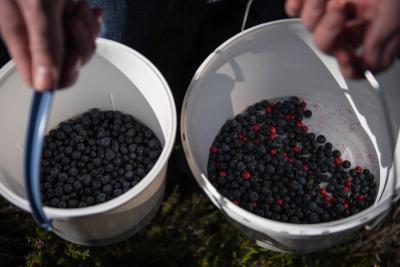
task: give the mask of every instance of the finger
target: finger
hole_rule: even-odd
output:
[[[292,17],[296,17],[300,15],[301,13],[302,8],[303,4],[303,0],[287,0],[285,4],[285,10],[288,15]]]
[[[59,84],[59,88],[65,88],[70,86],[74,84],[76,81],[79,75],[79,71],[81,67],[81,56],[73,50],[69,50],[66,54],[61,78]]]
[[[0,32],[2,36],[4,42],[10,54],[14,60],[18,71],[27,84],[31,85],[31,59],[29,49],[29,42],[24,20],[21,13],[16,4],[12,1],[3,1],[0,10]]]
[[[381,61],[383,62],[382,66],[382,70],[385,69],[386,69],[391,66],[396,57],[400,54],[400,35],[395,35],[397,36],[393,36],[384,49],[382,56],[383,60]]]
[[[90,33],[92,33],[81,20],[80,18],[73,17],[69,22],[68,31],[69,31],[68,35],[71,39],[69,41],[69,45],[72,50],[76,52],[80,56],[82,65],[86,64],[89,59],[94,52],[96,47],[95,44],[95,40]]]
[[[364,41],[364,46],[363,57],[367,65],[370,69],[374,71],[378,71],[384,68],[384,61],[383,56],[384,50],[387,46],[390,40],[395,36],[400,34],[400,22],[398,18],[398,13],[400,10],[400,1],[382,1],[382,3],[377,10],[374,21],[372,20],[366,34]],[[392,3],[390,5],[386,3]]]
[[[345,28],[346,16],[345,12],[341,9],[337,9],[326,13],[321,19],[319,23],[314,30],[314,41],[317,47],[328,54],[332,54],[338,45],[337,40],[339,39]]]
[[[303,5],[303,7],[301,13],[301,17],[302,21],[306,28],[307,28],[311,31],[314,31],[313,30],[320,20],[323,15],[324,14],[327,2],[326,0],[307,0]]]
[[[363,77],[364,68],[362,66],[360,59],[354,55],[355,54],[350,51],[345,49],[339,49],[335,51],[335,56],[337,60],[342,73],[346,78],[353,79],[359,79]]]
[[[59,77],[64,55],[64,35],[62,18],[64,5],[64,1],[60,0],[56,1],[46,1],[46,3],[39,3],[36,1],[16,0],[22,8],[22,13],[26,22],[27,26],[30,45],[30,51],[32,59],[32,63],[31,67],[33,80],[33,85],[36,90],[41,91],[52,89],[57,87]]]

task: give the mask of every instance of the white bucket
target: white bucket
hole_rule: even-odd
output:
[[[162,201],[165,189],[167,163],[175,140],[177,119],[174,101],[168,85],[157,69],[145,58],[130,48],[109,40],[98,39],[96,54],[87,66],[83,68],[78,83],[69,89],[56,92],[47,129],[55,128],[60,122],[80,114],[94,107],[104,110],[117,110],[131,115],[152,129],[163,145],[162,153],[151,171],[134,187],[120,196],[104,203],[90,207],[71,209],[44,208],[46,215],[52,219],[55,233],[65,239],[74,243],[88,245],[98,245],[114,243],[129,237],[145,226],[156,213]],[[1,128],[0,149],[0,194],[13,204],[30,212],[30,206],[26,198],[23,171],[23,155],[26,127],[32,94],[32,90],[23,83],[16,71],[14,62],[10,62],[0,70],[0,123],[5,126]]]
[[[334,59],[321,53],[313,46],[312,37],[303,27],[299,20],[284,20],[257,26],[235,36],[223,44],[212,53],[199,68],[192,81],[184,101],[181,122],[181,132],[185,153],[191,169],[198,183],[212,201],[236,227],[256,241],[258,245],[275,251],[305,253],[327,248],[342,241],[352,233],[364,226],[384,217],[392,202],[393,188],[399,189],[400,184],[394,179],[393,167],[399,168],[395,162],[388,124],[377,92],[365,81],[348,81],[343,78]],[[379,188],[377,200],[373,206],[351,217],[331,222],[307,225],[284,223],[263,218],[247,211],[234,204],[220,194],[207,179],[207,165],[209,148],[225,121],[244,111],[246,107],[264,99],[275,99],[294,95],[306,100],[309,109],[313,110],[313,117],[306,122],[310,130],[318,134],[323,133],[332,144],[343,152],[343,158],[350,160],[354,166],[358,165],[369,168],[376,177]],[[398,87],[400,80],[400,68],[397,62],[393,68],[378,78],[387,98],[388,107],[392,120],[392,127],[398,155],[400,151],[398,142],[400,118],[400,91]]]

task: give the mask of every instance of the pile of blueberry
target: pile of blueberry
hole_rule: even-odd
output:
[[[97,109],[92,109],[78,117],[61,123],[44,138],[41,167],[41,190],[43,203],[48,206],[60,208],[78,208],[98,204],[112,199],[124,193],[134,186],[150,171],[157,160],[162,150],[160,142],[151,130],[136,120],[130,115],[124,114],[118,111],[101,111]]]
[[[374,175],[367,169],[363,169],[359,166],[352,168],[350,162],[341,158],[341,152],[333,148],[332,144],[327,141],[325,136],[309,132],[307,127],[303,122],[304,118],[309,119],[313,111],[306,109],[306,103],[297,97],[291,97],[281,101],[271,102],[264,100],[248,108],[245,112],[226,122],[215,139],[210,149],[208,165],[208,178],[220,193],[237,205],[260,216],[278,221],[294,223],[316,223],[337,220],[357,213],[373,204],[377,193],[377,186]]]

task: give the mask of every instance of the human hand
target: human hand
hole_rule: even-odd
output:
[[[382,71],[389,67],[400,52],[400,12],[400,1],[396,0],[333,0],[329,1],[323,0],[287,0],[285,7],[287,13],[292,16],[300,16],[304,25],[313,33],[316,46],[323,51],[336,57],[344,75],[349,78],[360,78],[366,69],[376,72]]]
[[[66,87],[72,85],[77,79],[80,67],[86,63],[94,52],[95,48],[95,40],[100,30],[100,21],[102,13],[100,9],[90,9],[85,2],[74,3],[70,0],[0,0],[0,33],[9,52],[15,61],[17,69],[27,84],[39,91],[45,91],[50,89]]]

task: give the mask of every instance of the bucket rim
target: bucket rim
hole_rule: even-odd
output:
[[[239,223],[259,232],[266,233],[274,232],[286,236],[310,236],[325,235],[344,231],[348,231],[355,228],[359,228],[378,217],[390,208],[392,199],[391,197],[386,198],[359,213],[340,220],[328,222],[312,224],[295,224],[276,221],[259,216],[248,211],[236,205],[220,194],[212,184],[208,180],[206,174],[202,173],[198,164],[194,159],[193,152],[190,145],[190,136],[188,136],[188,103],[194,90],[195,85],[208,68],[218,56],[232,45],[248,35],[257,31],[263,29],[280,24],[290,24],[302,26],[301,19],[295,18],[289,18],[265,23],[252,27],[233,36],[216,48],[202,63],[195,73],[186,92],[182,106],[181,121],[181,138],[186,159],[191,170],[197,182],[213,203],[218,208],[227,216]]]
[[[67,219],[77,217],[83,217],[106,212],[114,209],[126,203],[134,198],[142,192],[154,182],[163,168],[167,168],[167,164],[175,142],[177,127],[177,115],[175,102],[170,87],[161,73],[147,58],[135,50],[125,45],[114,41],[101,38],[96,38],[96,45],[118,49],[138,59],[149,68],[161,83],[166,97],[165,101],[168,103],[170,120],[169,125],[170,131],[165,133],[165,144],[158,159],[153,167],[139,183],[126,192],[119,196],[103,203],[81,208],[61,209],[44,206],[44,210],[49,219]],[[10,202],[15,205],[24,210],[31,213],[31,208],[29,202],[24,198],[18,195],[0,183],[0,194]],[[16,71],[14,59],[10,61],[0,69],[0,84]],[[97,47],[95,53],[99,52]]]

